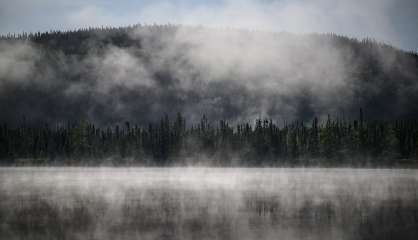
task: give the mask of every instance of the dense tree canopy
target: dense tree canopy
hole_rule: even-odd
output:
[[[46,164],[69,165],[155,165],[159,166],[174,165],[247,166],[377,166],[417,165],[418,152],[418,121],[364,121],[361,113],[359,120],[350,121],[329,118],[320,122],[315,118],[310,124],[299,121],[279,124],[271,120],[256,119],[255,123],[241,123],[233,125],[223,120],[213,124],[205,115],[198,124],[186,125],[186,121],[180,113],[172,119],[165,115],[160,121],[144,126],[134,125],[130,123],[102,128],[85,121],[63,124],[29,126],[23,122],[19,127],[0,126],[0,158],[2,164]]]

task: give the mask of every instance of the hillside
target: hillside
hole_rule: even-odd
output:
[[[211,120],[249,121],[259,118],[271,118],[278,121],[311,120],[317,115],[321,120],[328,114],[353,120],[358,114],[358,109],[363,107],[367,119],[388,120],[418,118],[418,56],[371,40],[357,40],[331,34],[307,34],[275,33],[229,29],[214,29],[202,27],[166,26],[146,26],[136,25],[122,28],[95,28],[64,32],[58,31],[2,36],[0,42],[0,122],[15,123],[24,119],[28,122],[60,122],[86,120],[101,125],[129,121],[141,124],[159,120],[165,113],[173,116],[180,111],[188,121],[197,122],[204,113]]]

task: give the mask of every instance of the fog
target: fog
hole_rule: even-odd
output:
[[[0,105],[3,111],[1,121],[17,123],[25,116],[28,121],[53,123],[86,119],[99,124],[117,123],[131,121],[145,124],[150,121],[156,121],[165,114],[173,115],[181,111],[190,122],[197,122],[204,113],[212,120],[223,119],[233,121],[253,120],[258,117],[272,118],[278,121],[299,119],[309,120],[316,116],[324,118],[329,114],[340,117],[356,118],[361,106],[370,118],[383,119],[406,118],[417,116],[418,110],[415,104],[418,87],[416,80],[418,75],[416,56],[402,52],[388,46],[348,39],[331,35],[280,33],[234,29],[225,29],[201,27],[157,26],[139,26],[123,30],[121,37],[117,37],[116,32],[98,31],[85,32],[90,35],[84,41],[68,42],[62,37],[40,44],[28,41],[0,41]]]
[[[2,0],[0,4],[0,33],[31,31],[45,31],[58,28],[64,30],[90,26],[122,26],[136,23],[161,24],[171,23],[176,24],[185,24],[221,27],[233,27],[279,31],[302,32],[331,32],[360,38],[369,37],[393,44],[398,47],[409,50],[418,50],[416,29],[417,21],[417,3],[413,0],[290,0],[217,0],[213,1],[199,0],[187,1],[183,0],[123,1],[74,0],[70,2],[54,0],[16,0],[12,2]]]
[[[288,239],[415,239],[417,234],[418,212],[416,202],[418,198],[418,175],[416,170],[327,169],[268,169],[208,168],[1,168],[0,173],[0,199],[0,237],[10,239],[137,239],[197,239],[275,239],[279,236]]]

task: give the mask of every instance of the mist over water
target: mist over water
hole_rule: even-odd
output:
[[[418,212],[418,172],[414,170],[329,169],[211,168],[1,168],[0,173],[0,238],[5,239],[256,239],[413,239],[417,236]]]

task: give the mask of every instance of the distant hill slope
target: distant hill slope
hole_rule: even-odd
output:
[[[312,34],[300,35],[288,33],[274,33],[228,29],[214,29],[202,27],[166,26],[134,26],[120,28],[83,29],[78,31],[25,34],[18,36],[2,36],[0,42],[0,121],[15,122],[25,117],[29,121],[45,121],[50,122],[86,119],[101,124],[120,122],[126,120],[144,123],[157,120],[165,113],[172,115],[180,111],[191,121],[197,120],[205,113],[209,119],[223,119],[235,121],[253,119],[257,117],[269,117],[280,121],[296,119],[311,120],[314,116],[335,115],[354,118],[361,106],[364,110],[368,119],[418,118],[418,56],[371,40],[357,40],[330,34]]]

